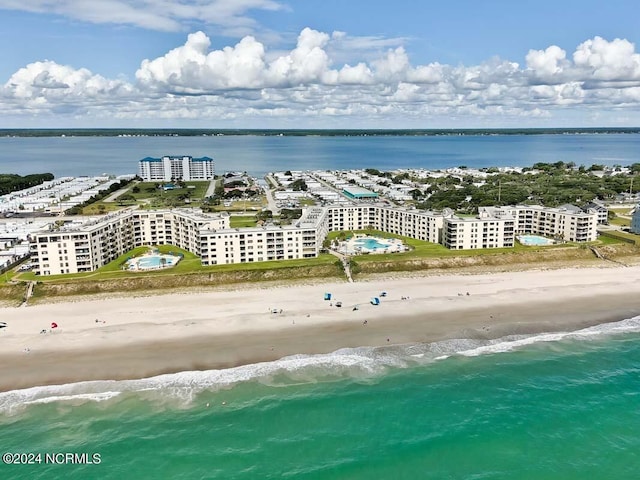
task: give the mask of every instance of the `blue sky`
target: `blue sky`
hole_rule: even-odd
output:
[[[500,0],[455,2],[348,0],[0,0],[0,41],[4,44],[0,65],[0,127],[83,127],[320,128],[414,128],[580,126],[640,126],[640,6],[640,2],[616,0],[606,2],[565,0],[526,2]]]

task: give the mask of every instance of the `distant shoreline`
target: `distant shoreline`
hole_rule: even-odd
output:
[[[0,129],[0,137],[54,137],[67,136],[71,137],[80,136],[88,137],[101,136],[109,137],[146,136],[178,137],[187,136],[284,136],[288,137],[313,136],[329,137],[394,136],[498,136],[521,135],[570,135],[593,134],[640,134],[640,127],[593,127],[591,128],[534,128],[456,129],[171,129],[107,128],[85,129],[81,128],[55,129]]]

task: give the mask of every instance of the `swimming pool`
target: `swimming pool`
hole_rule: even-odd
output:
[[[127,261],[127,268],[130,270],[152,270],[172,267],[178,263],[181,257],[165,254],[153,254],[151,255],[147,255],[131,259]]]
[[[357,239],[353,242],[354,246],[367,249],[372,251],[383,250],[389,248],[390,244],[388,241],[379,241],[378,239],[370,237],[361,238]]]
[[[393,239],[358,235],[341,243],[338,249],[339,252],[349,255],[368,254],[402,252],[405,251],[405,247],[402,241],[398,239]]]
[[[529,246],[540,246],[551,245],[555,244],[555,241],[551,239],[536,235],[520,235],[516,238],[522,245]]]

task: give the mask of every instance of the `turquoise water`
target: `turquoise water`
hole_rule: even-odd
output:
[[[354,241],[355,246],[368,249],[373,251],[380,250],[384,250],[390,247],[387,243],[382,243],[374,238],[364,238],[360,239]]]
[[[172,266],[179,261],[177,257],[157,255],[149,255],[147,256],[141,257],[134,260],[137,264],[140,269],[148,269],[157,268],[162,266],[162,258],[166,259],[166,266]]]
[[[551,245],[554,243],[553,240],[547,239],[547,238],[535,235],[518,235],[518,239],[523,245],[532,246],[538,246]]]
[[[184,373],[128,382],[90,382],[61,387],[44,387],[0,394],[0,445],[8,452],[64,452],[100,454],[100,465],[0,465],[0,477],[15,479],[167,478],[272,479],[288,478],[305,479],[637,479],[640,457],[640,318],[583,330],[572,335],[554,334],[507,338],[492,342],[455,340],[433,344],[344,350],[329,355],[292,357],[274,362],[218,371]]]

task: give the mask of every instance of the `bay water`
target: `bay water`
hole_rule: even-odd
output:
[[[278,361],[220,370],[180,373],[145,379],[90,382],[0,392],[0,453],[34,455],[14,458],[35,461],[30,465],[0,463],[1,479],[215,479],[585,479],[636,479],[640,470],[640,319],[633,318],[572,333],[500,338],[493,341],[451,340],[439,343],[350,349],[324,355],[287,357]],[[147,156],[180,155],[215,157],[217,172],[242,170],[258,176],[270,171],[287,170],[369,168],[427,168],[509,166],[528,166],[534,163],[562,161],[583,164],[625,165],[640,161],[640,135],[562,135],[399,137],[267,137],[253,136],[191,137],[88,137],[0,138],[0,170],[7,173],[53,172],[56,176],[136,173],[138,160]],[[78,464],[63,457],[44,457],[48,454],[86,454]]]
[[[215,160],[216,172],[241,171],[260,177],[268,172],[292,170],[362,169],[369,168],[388,170],[399,168],[439,169],[462,166],[470,168],[516,166],[531,166],[537,162],[573,162],[577,165],[627,165],[640,161],[640,134],[547,134],[537,135],[348,136],[259,136],[255,135],[223,136],[63,137],[0,137],[0,172],[23,174],[51,172],[56,176],[68,176],[137,173],[139,159],[147,157],[160,157],[167,155],[209,156]]]

